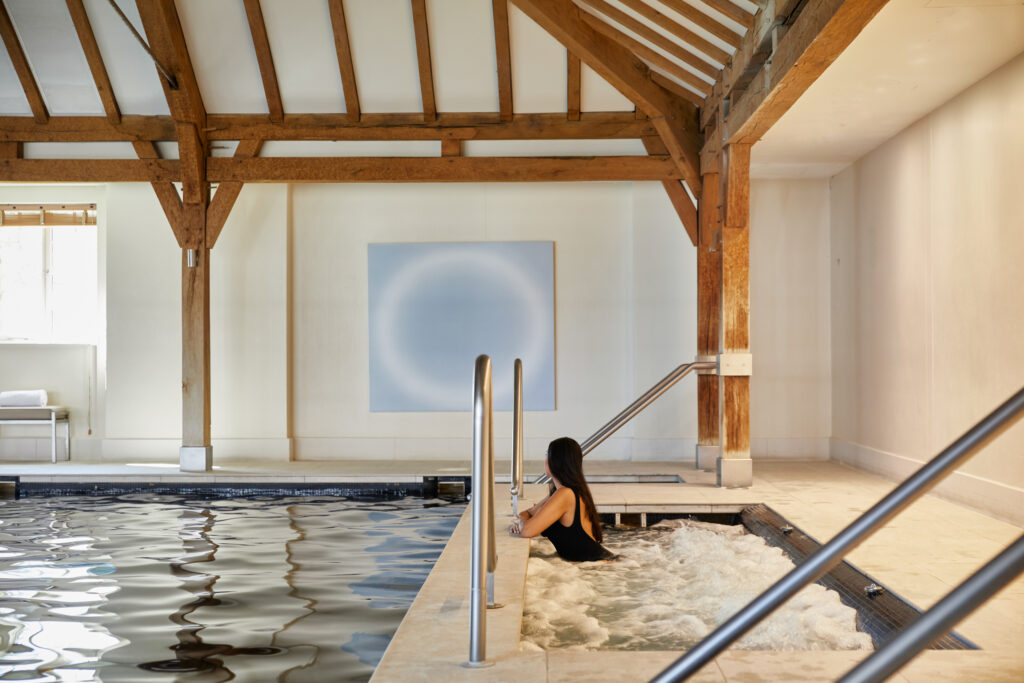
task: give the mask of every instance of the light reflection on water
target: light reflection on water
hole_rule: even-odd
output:
[[[30,681],[334,681],[367,680],[458,520],[463,506],[428,500],[356,501],[339,498],[291,498],[207,500],[177,496],[139,494],[114,497],[67,497],[0,502],[0,679]]]

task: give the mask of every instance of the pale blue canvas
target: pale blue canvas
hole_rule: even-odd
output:
[[[555,410],[554,242],[485,242],[481,243],[438,243],[372,244],[368,245],[370,410],[376,412],[413,411],[464,411],[472,409],[473,372],[476,356],[487,353],[492,359],[494,410],[512,410],[513,359],[522,358],[524,371],[524,410]]]

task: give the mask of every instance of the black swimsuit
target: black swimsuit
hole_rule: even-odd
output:
[[[576,499],[574,517],[571,526],[564,526],[558,519],[541,533],[551,541],[560,557],[565,560],[576,562],[610,559],[615,556],[587,534],[581,523],[581,511],[580,496],[571,488]]]

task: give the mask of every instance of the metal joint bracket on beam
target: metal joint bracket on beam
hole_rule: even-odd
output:
[[[746,353],[724,353],[718,355],[718,374],[722,376],[748,376],[752,375],[752,354]]]
[[[717,363],[719,358],[715,355],[697,355],[695,358],[695,362]],[[698,368],[694,371],[699,375],[717,375],[717,368]]]

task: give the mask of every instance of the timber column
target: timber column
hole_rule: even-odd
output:
[[[746,487],[752,485],[752,461],[750,455],[750,380],[752,368],[749,339],[749,256],[750,144],[734,143],[723,147],[720,171],[724,177],[723,206],[724,214],[721,235],[721,314],[719,363],[720,429],[722,451],[718,461],[717,480],[719,487]]]
[[[717,243],[717,234],[721,228],[721,215],[719,207],[719,173],[708,173],[703,176],[702,193],[699,205],[699,231],[697,249],[697,347],[698,361],[716,361],[719,348],[719,340],[721,289],[721,253]],[[719,434],[719,379],[713,370],[698,370],[698,443],[696,447],[696,465],[698,469],[715,470],[721,453]]]

